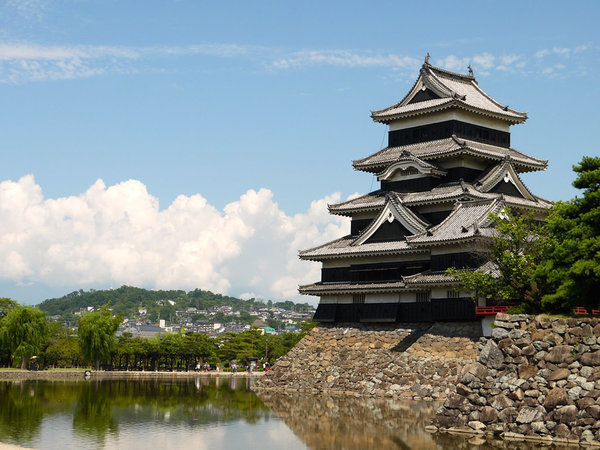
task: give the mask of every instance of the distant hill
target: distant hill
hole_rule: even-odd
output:
[[[170,316],[175,317],[175,311],[195,306],[198,310],[206,310],[213,306],[231,306],[234,310],[247,311],[254,306],[264,307],[268,304],[289,310],[301,312],[314,310],[312,306],[306,303],[302,304],[296,304],[290,301],[265,303],[255,299],[245,300],[198,289],[188,292],[181,290],[150,290],[128,286],[123,286],[117,289],[83,291],[78,290],[59,298],[47,299],[38,305],[41,310],[51,315],[69,316],[79,311],[83,308],[91,307],[98,308],[110,302],[113,312],[122,314],[127,317],[132,317],[138,314],[138,308],[142,307],[146,309],[148,317],[154,319],[160,314],[161,318],[169,319]]]

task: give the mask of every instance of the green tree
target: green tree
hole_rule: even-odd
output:
[[[100,362],[108,359],[115,345],[115,335],[122,320],[120,315],[113,316],[111,312],[105,304],[99,311],[89,313],[82,316],[78,321],[78,333],[80,349],[84,357],[90,362],[94,362],[97,371],[99,368]]]
[[[583,306],[592,309],[598,308],[600,302],[598,294],[600,290],[600,157],[584,157],[581,162],[572,168],[578,174],[572,185],[579,189],[583,189],[583,196],[564,202],[558,202],[548,218],[546,226],[550,236],[550,243],[543,261],[536,271],[536,280],[546,294],[542,299],[543,308],[550,312],[571,312],[575,306]]]
[[[501,214],[493,215],[495,234],[489,241],[489,247],[482,251],[481,259],[491,261],[478,270],[463,270],[455,268],[448,269],[446,273],[460,280],[462,288],[471,291],[474,299],[499,300],[512,305],[521,305],[525,311],[532,313],[540,312],[541,300],[538,287],[533,278],[536,269],[543,257],[548,244],[547,234],[542,224],[530,215],[526,214],[520,214],[516,211],[506,210]]]
[[[28,306],[15,306],[9,310],[0,323],[0,342],[8,349],[10,356],[13,361],[20,359],[21,363],[21,369],[25,369],[27,359],[39,353],[42,349],[48,335],[48,327],[47,320],[43,312],[37,308]]]
[[[11,309],[15,308],[15,307],[19,305],[13,300],[9,298],[0,298],[0,320],[6,316]]]

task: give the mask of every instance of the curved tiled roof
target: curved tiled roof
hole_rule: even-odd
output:
[[[306,295],[333,295],[338,294],[363,293],[401,292],[405,290],[405,284],[401,281],[395,281],[397,282],[365,283],[351,283],[347,282],[341,283],[316,283],[308,285],[299,286],[299,293]]]
[[[514,149],[486,144],[453,136],[448,138],[395,147],[387,147],[365,158],[353,161],[353,167],[357,170],[375,173],[380,172],[393,163],[405,152],[409,152],[420,159],[429,161],[459,154],[468,154],[492,160],[500,161],[509,156],[513,163],[514,167],[523,172],[546,169],[548,160],[542,160],[529,156]]]
[[[471,183],[463,182],[461,183],[454,183],[437,186],[429,191],[405,193],[396,193],[402,200],[405,205],[410,207],[420,205],[453,202],[465,196],[474,199],[482,199],[491,200],[502,197],[507,205],[519,208],[542,210],[550,207],[553,203],[540,197],[534,196],[534,200],[502,194],[482,192]],[[386,191],[379,190],[339,204],[329,205],[329,211],[333,214],[349,216],[355,213],[370,211],[379,211],[386,204]]]
[[[433,112],[453,107],[468,110],[475,113],[500,119],[513,123],[523,123],[527,118],[527,113],[517,111],[495,100],[480,88],[473,75],[464,75],[437,68],[426,62],[421,69],[419,77],[410,92],[399,102],[389,107],[380,110],[372,111],[372,117],[374,121],[386,123],[406,117]],[[410,103],[421,88],[431,89],[439,98]]]
[[[477,238],[483,236],[492,236],[495,232],[493,228],[488,228],[490,224],[489,214],[497,213],[503,209],[505,205],[503,200],[498,199],[492,200],[484,200],[464,202],[459,202],[450,215],[439,224],[422,233],[412,236],[407,237],[407,241],[411,246],[416,245],[430,245],[447,244]]]
[[[299,257],[305,260],[320,261],[326,259],[345,257],[355,257],[367,255],[394,254],[419,253],[427,252],[427,250],[411,248],[404,240],[369,243],[364,243],[360,245],[352,245],[356,239],[356,236],[349,235],[320,246],[299,252]]]

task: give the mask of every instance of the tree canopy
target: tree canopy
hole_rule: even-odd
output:
[[[491,241],[487,254],[493,265],[493,269],[489,271],[463,271],[451,268],[447,272],[460,280],[464,288],[471,290],[476,298],[499,299],[511,304],[519,304],[524,312],[572,313],[575,306],[584,306],[590,311],[600,306],[600,196],[600,157],[584,157],[581,162],[573,167],[577,175],[573,185],[583,191],[583,196],[555,204],[544,223],[540,224],[528,216],[508,211],[508,217],[494,217],[497,234]]]
[[[26,369],[26,360],[39,353],[48,336],[48,326],[46,318],[43,312],[37,308],[29,306],[17,306],[10,307],[7,314],[0,320],[0,341],[3,345],[8,350],[10,357],[13,361],[20,359],[22,369]]]
[[[499,214],[492,216],[496,234],[491,240],[488,247],[482,250],[482,260],[488,259],[491,263],[486,270],[466,271],[453,268],[448,269],[447,273],[458,278],[461,282],[462,287],[472,292],[474,299],[500,300],[508,304],[516,305],[526,303],[526,309],[534,314],[539,308],[539,300],[537,296],[537,287],[533,279],[533,275],[543,256],[547,242],[544,229],[531,215],[525,215],[508,209]]]
[[[95,362],[96,369],[99,369],[100,362],[108,359],[115,344],[115,335],[122,320],[120,315],[113,316],[108,306],[104,306],[98,311],[85,314],[78,321],[78,330],[79,344],[81,352],[88,361]]]
[[[572,168],[578,175],[572,185],[583,190],[583,196],[564,202],[558,202],[548,218],[546,226],[550,236],[550,242],[543,260],[536,271],[535,277],[543,292],[542,305],[545,310],[552,312],[569,312],[576,306],[585,306],[588,310],[598,308],[600,301],[600,157],[584,157],[581,162]]]

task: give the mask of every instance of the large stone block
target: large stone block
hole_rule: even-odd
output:
[[[506,395],[502,394],[498,394],[491,399],[490,405],[494,408],[500,411],[507,408],[515,406],[514,405],[514,401],[508,398]]]
[[[542,406],[534,407],[525,406],[520,409],[516,418],[516,422],[522,424],[529,424],[535,421],[539,421],[543,419],[545,415],[545,411]]]
[[[597,352],[585,353],[583,354],[580,359],[581,364],[585,366],[600,366],[600,351],[595,351]]]
[[[518,413],[517,409],[514,407],[508,407],[499,411],[498,416],[499,421],[508,424],[514,423]]]
[[[498,421],[498,411],[494,408],[490,406],[484,406],[481,410],[479,420],[484,423],[486,424],[493,423]]]
[[[549,411],[554,409],[558,406],[565,405],[569,404],[569,399],[565,390],[557,387],[550,390],[546,395],[546,397],[542,405]]]
[[[491,368],[498,369],[502,367],[504,363],[504,356],[503,352],[499,349],[496,343],[492,340],[488,340],[480,352],[478,359],[479,362],[486,366]]]
[[[544,358],[545,361],[557,364],[565,363],[568,364],[572,363],[576,359],[573,353],[574,349],[572,346],[564,345],[557,345],[546,354]]]
[[[563,406],[555,410],[554,416],[555,420],[561,423],[568,424],[573,422],[576,420],[578,411],[575,405],[566,405],[568,406]]]
[[[571,373],[569,369],[565,368],[558,368],[552,372],[548,378],[549,381],[558,381],[564,379],[565,379],[571,375]]]

